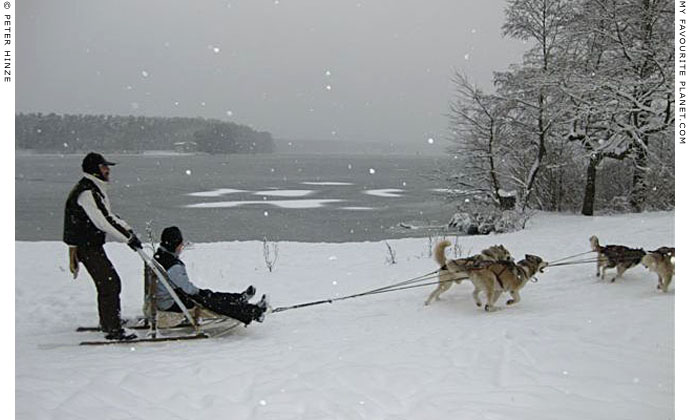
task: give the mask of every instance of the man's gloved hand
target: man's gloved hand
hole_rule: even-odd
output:
[[[70,247],[69,248],[69,267],[70,271],[73,276],[74,279],[76,279],[79,271],[79,260],[77,254],[77,247],[72,246]]]
[[[127,244],[132,250],[136,251],[143,248],[142,244],[138,237],[133,233],[132,233],[127,243]]]

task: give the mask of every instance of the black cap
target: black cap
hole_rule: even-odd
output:
[[[116,165],[116,163],[107,161],[102,155],[94,152],[89,152],[84,158],[82,162],[82,169],[84,173],[93,174],[100,174],[99,165],[104,165],[111,166]]]
[[[181,231],[177,226],[171,226],[166,228],[162,231],[161,238],[161,246],[173,253],[179,245],[183,242],[183,239]]]

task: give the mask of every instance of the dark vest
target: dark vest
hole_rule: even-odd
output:
[[[173,265],[179,264],[184,266],[184,263],[174,254],[168,251],[164,247],[159,247],[154,256],[155,260],[162,265],[167,272]]]
[[[91,191],[96,194],[103,196],[100,190],[95,183],[87,178],[82,178],[74,187],[69,194],[65,205],[64,218],[63,240],[66,244],[75,246],[102,246],[105,242],[105,233],[97,228],[89,218],[85,211],[77,202],[80,194],[85,191]]]

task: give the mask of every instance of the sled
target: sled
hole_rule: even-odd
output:
[[[129,340],[106,340],[84,341],[79,345],[97,345],[128,344],[173,341],[190,340],[220,337],[226,334],[242,323],[235,319],[219,315],[199,306],[195,306],[191,311],[184,306],[170,284],[170,280],[166,272],[157,261],[147,256],[141,249],[137,251],[145,263],[144,272],[144,283],[145,291],[144,295],[143,316],[126,321],[123,327],[134,330],[148,330],[147,336]],[[183,313],[162,311],[156,309],[155,293],[158,282],[164,285],[177,304],[182,309]],[[101,331],[100,327],[77,327],[76,331],[81,332]],[[182,333],[178,331],[191,328],[191,332]],[[169,335],[163,333],[173,330],[173,334]]]

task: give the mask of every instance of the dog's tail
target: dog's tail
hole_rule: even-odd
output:
[[[601,249],[598,238],[596,235],[594,235],[590,237],[590,242],[592,250],[593,251],[597,251],[598,253]]]
[[[434,249],[434,257],[435,261],[440,265],[438,266],[443,266],[446,264],[445,249],[446,247],[451,246],[451,242],[447,240],[440,241],[442,242],[437,243]]]
[[[654,268],[655,268],[656,264],[656,257],[654,252],[650,252],[643,256],[641,260],[642,265],[649,269]]]

